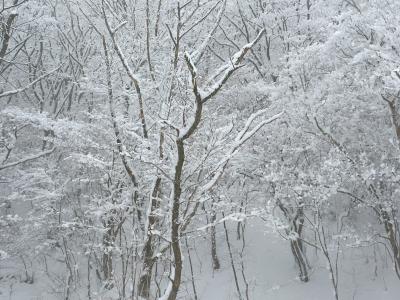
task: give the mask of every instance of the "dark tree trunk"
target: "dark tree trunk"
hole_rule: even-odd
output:
[[[214,210],[215,209],[212,209],[211,216],[211,223],[212,225],[210,229],[211,241],[211,253],[212,259],[213,269],[216,270],[220,269],[220,264],[217,253],[216,237],[216,233],[215,224],[214,224],[216,220],[216,214]]]
[[[155,212],[159,207],[159,201],[161,181],[161,177],[157,177],[156,181],[153,189],[150,206],[151,204],[148,220],[147,237],[143,251],[143,258],[144,262],[143,265],[142,274],[140,277],[138,285],[138,291],[140,296],[147,299],[150,295],[150,290],[152,273],[154,262],[155,262],[153,256],[154,252],[153,237],[152,231],[157,223],[157,217]]]

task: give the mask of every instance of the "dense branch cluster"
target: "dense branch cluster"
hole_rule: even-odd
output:
[[[249,279],[247,262],[256,245],[249,245],[246,239],[258,229],[269,234],[258,236],[269,246],[271,237],[278,239],[288,252],[287,262],[296,268],[288,278],[296,277],[306,288],[319,273],[318,265],[323,264],[336,300],[348,297],[341,289],[342,263],[353,251],[374,256],[375,272],[389,261],[388,275],[400,280],[400,234],[398,221],[400,188],[400,70],[400,2],[393,0],[250,0],[246,1],[228,0],[2,0],[0,9],[0,296],[4,286],[22,285],[30,283],[32,293],[44,299],[207,299],[205,280],[228,271],[235,299],[259,299],[268,289]],[[376,251],[384,252],[387,258],[377,261]],[[274,261],[266,253],[265,262]]]

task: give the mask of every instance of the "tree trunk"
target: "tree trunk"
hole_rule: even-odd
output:
[[[308,267],[307,262],[302,248],[303,248],[301,241],[298,239],[294,240],[291,240],[290,243],[291,250],[294,256],[295,260],[296,263],[299,268],[300,275],[299,276],[301,281],[305,282],[309,282]]]
[[[179,228],[180,226],[179,218],[180,204],[180,199],[182,190],[181,187],[181,183],[182,171],[185,158],[184,146],[182,138],[176,141],[178,155],[177,162],[175,169],[174,186],[174,191],[172,211],[171,228],[171,245],[174,257],[174,275],[172,285],[172,289],[170,294],[167,300],[175,300],[180,286],[181,281],[182,269],[182,256],[181,252]]]
[[[139,280],[138,289],[139,295],[144,298],[148,299],[150,295],[151,278],[154,262],[153,256],[154,252],[153,237],[152,231],[157,223],[157,217],[155,212],[159,207],[159,199],[160,193],[161,177],[157,177],[152,193],[150,207],[150,211],[148,216],[147,237],[143,251],[143,259],[144,261],[142,270],[142,274]]]
[[[103,271],[104,279],[107,283],[106,285],[109,286],[109,281],[111,280],[113,272],[112,252],[111,248],[113,243],[112,240],[112,229],[110,226],[104,234],[103,239],[103,244],[104,250],[103,248],[102,267]]]
[[[215,227],[216,215],[214,208],[212,208],[211,216],[211,220],[210,220],[212,225],[210,229],[211,241],[211,252],[213,269],[215,270],[219,270],[220,268],[220,264],[217,253],[216,236],[216,231]]]

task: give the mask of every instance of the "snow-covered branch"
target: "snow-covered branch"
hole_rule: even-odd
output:
[[[207,47],[211,39],[218,28],[222,19],[224,11],[225,11],[226,4],[226,0],[223,0],[222,6],[218,14],[217,20],[214,25],[212,29],[202,43],[199,48],[194,51],[191,56],[193,61],[195,65],[199,63],[201,59],[204,54]],[[219,3],[215,4],[218,5]]]
[[[37,159],[50,154],[54,152],[55,148],[52,148],[52,149],[38,153],[39,154],[32,155],[14,162],[13,162],[6,164],[0,165],[0,170],[1,170],[13,167],[24,163],[27,162]]]
[[[127,22],[123,22],[114,29],[112,29],[108,20],[105,10],[103,5],[103,14],[105,23],[113,44],[115,50],[128,76],[132,82],[134,86],[136,93],[138,97],[139,111],[139,115],[142,125],[143,137],[148,138],[147,126],[145,117],[144,110],[143,98],[140,86],[139,80],[132,70],[128,63],[122,50],[116,39],[115,35],[117,30],[124,26]]]
[[[265,33],[265,28],[258,33],[256,38],[251,42],[245,45],[235,54],[234,54],[220,79],[208,90],[205,96],[203,96],[203,104],[217,94],[234,72],[234,71],[240,67],[240,64],[247,53],[261,38]]]
[[[61,68],[61,65],[53,70],[37,78],[27,85],[18,89],[13,90],[1,93],[0,96],[0,98],[11,96],[22,92],[26,90],[50,75],[55,72]]]
[[[200,122],[202,113],[202,106],[203,108],[202,98],[198,88],[197,79],[197,69],[190,56],[186,51],[184,55],[189,70],[191,74],[193,93],[195,96],[195,108],[193,113],[192,118],[188,123],[189,123],[182,131],[179,136],[179,139],[184,140],[191,136],[191,135],[195,130]]]
[[[239,148],[264,126],[273,122],[279,118],[285,113],[283,111],[267,119],[264,119],[254,126],[252,129],[250,128],[256,118],[260,116],[267,111],[263,109],[254,113],[250,116],[242,129],[234,140],[234,142],[229,150],[224,157],[217,165],[210,180],[199,189],[197,196],[197,198],[200,198],[214,187],[223,174],[229,162],[234,156],[238,152]],[[181,231],[183,232],[189,224],[191,220],[196,213],[199,206],[202,201],[197,201],[191,212],[187,215],[183,223]]]
[[[233,157],[237,153],[238,149],[256,133],[264,126],[273,122],[279,118],[285,113],[283,111],[267,119],[261,121],[251,129],[249,128],[257,117],[266,112],[267,110],[263,109],[251,115],[243,128],[235,139],[235,141],[226,155],[220,162],[210,181],[201,188],[200,193],[202,195],[212,189],[215,185],[224,172],[228,163]]]

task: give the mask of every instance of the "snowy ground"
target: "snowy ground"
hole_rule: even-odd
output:
[[[247,234],[245,262],[245,274],[249,283],[249,299],[293,300],[325,300],[334,299],[329,273],[322,255],[318,260],[310,248],[308,253],[313,269],[309,283],[303,283],[297,279],[297,272],[290,251],[289,245],[280,238],[274,234],[265,232],[265,228],[257,224],[256,226],[248,227]],[[341,254],[339,281],[339,298],[345,300],[351,299],[368,300],[400,300],[400,286],[397,278],[392,271],[389,258],[387,258],[387,265],[382,269],[382,260],[386,260],[385,254],[381,248],[376,257],[381,260],[375,273],[374,255],[371,249],[362,249],[358,248]],[[199,277],[198,292],[199,298],[209,300],[238,299],[232,271],[227,254],[218,253],[224,270],[218,272],[203,274]],[[242,290],[244,290],[243,282],[240,271],[240,265],[237,263],[237,271]],[[203,266],[203,270],[210,269],[208,264]],[[235,240],[232,234],[231,240]]]
[[[287,243],[273,233],[268,233],[260,223],[256,224],[248,223],[246,236],[245,273],[249,286],[249,299],[295,300],[325,300],[334,299],[329,275],[322,257],[318,259],[310,248],[308,253],[313,269],[309,283],[302,283],[296,278],[297,272]],[[340,299],[379,300],[400,300],[400,285],[391,268],[389,258],[386,263],[382,263],[386,258],[382,248],[376,255],[380,263],[375,265],[375,258],[371,249],[362,249],[358,248],[342,253],[340,262],[341,266],[339,289]],[[209,244],[206,239],[202,242],[197,241],[196,250],[191,253],[194,266],[198,299],[211,300],[238,299],[231,266],[221,225],[219,236],[218,252],[222,267],[219,272],[212,272],[209,254]],[[21,283],[19,278],[4,278],[5,275],[18,273],[23,275],[23,270],[16,270],[11,266],[6,267],[3,263],[0,269],[0,273],[3,278],[0,282],[0,299],[21,300],[49,300],[56,299],[46,284],[46,280],[35,280],[34,284]],[[187,277],[182,286],[183,292],[183,299],[192,299],[192,286]],[[234,245],[235,258],[238,258],[238,250],[242,244],[237,244],[233,229],[230,233],[230,238]],[[243,292],[244,288],[240,264],[236,263],[236,269]],[[95,299],[109,299],[109,297],[99,296]],[[84,295],[79,299],[86,299]]]

